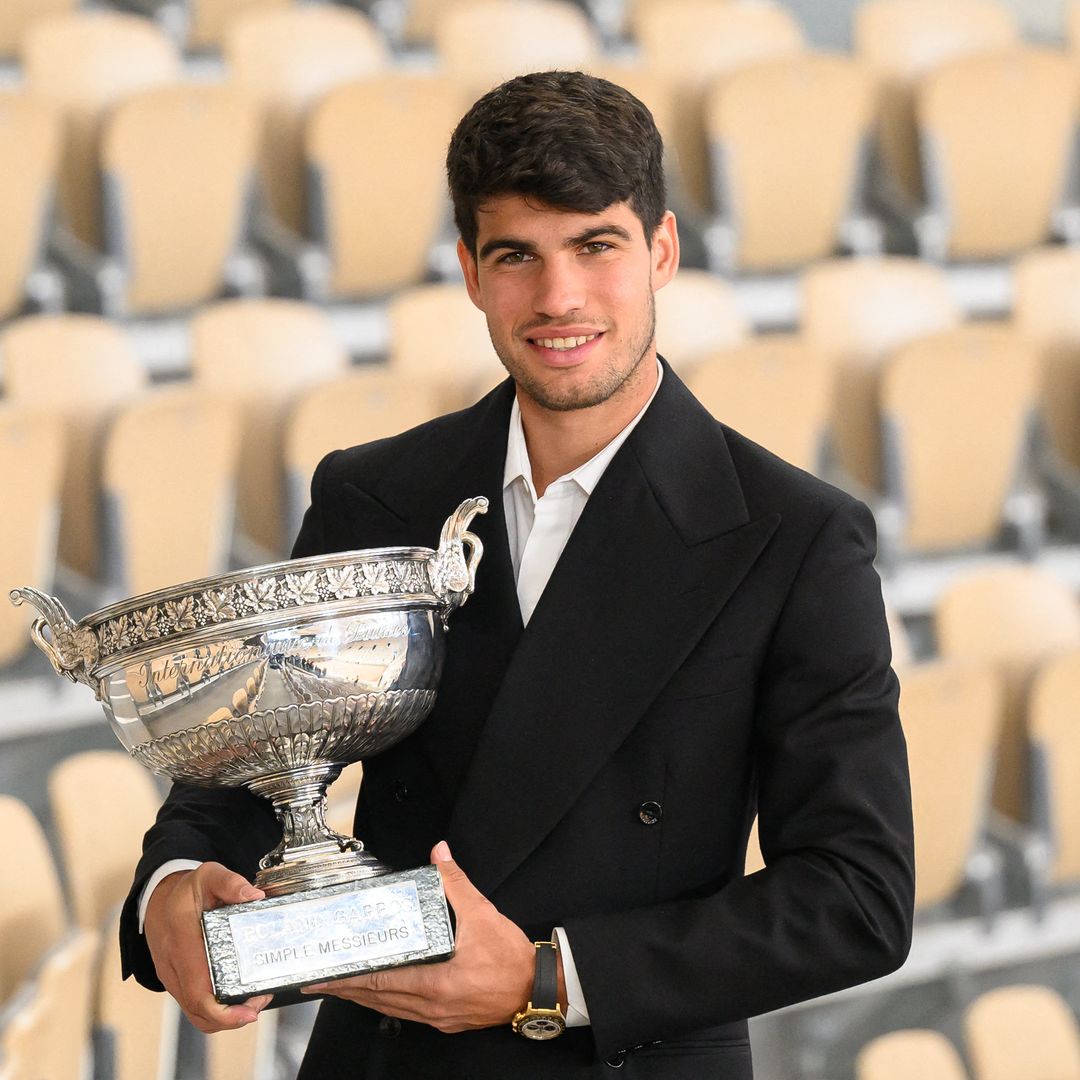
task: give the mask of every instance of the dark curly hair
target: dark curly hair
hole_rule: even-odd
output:
[[[475,255],[478,231],[477,210],[487,198],[509,194],[528,196],[555,208],[595,214],[616,202],[626,201],[641,221],[648,243],[666,210],[662,141],[649,109],[627,90],[604,79],[576,71],[551,71],[522,75],[505,82],[480,98],[459,122],[451,138],[447,155],[447,173],[456,226],[467,248]]]

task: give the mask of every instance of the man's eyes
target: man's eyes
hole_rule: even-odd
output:
[[[584,245],[584,250],[589,254],[600,254],[612,249],[613,245],[607,242],[601,241],[590,241]]]
[[[530,253],[522,251],[511,251],[501,256],[496,260],[499,265],[518,265],[534,257]]]
[[[520,265],[534,260],[536,255],[525,251],[509,251],[499,256],[496,260],[497,264],[507,266]],[[582,245],[581,252],[590,255],[598,255],[614,249],[614,245],[605,241],[596,240],[589,241]]]

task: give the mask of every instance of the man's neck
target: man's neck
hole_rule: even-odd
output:
[[[612,441],[642,409],[652,394],[657,382],[657,365],[654,353],[642,360],[633,373],[609,399],[592,408],[557,411],[544,408],[518,389],[517,396],[536,496],[541,497],[552,482],[590,460]]]

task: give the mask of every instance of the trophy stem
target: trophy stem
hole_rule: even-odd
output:
[[[341,772],[342,764],[334,763],[307,766],[264,776],[248,782],[249,790],[270,799],[283,833],[281,843],[261,859],[254,884],[269,896],[275,896],[383,875],[392,870],[367,851],[358,839],[337,833],[325,822],[326,788]]]

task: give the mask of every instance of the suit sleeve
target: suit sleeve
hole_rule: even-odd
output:
[[[657,1039],[666,1039],[773,1010],[887,974],[904,962],[910,945],[914,887],[912,825],[906,751],[897,711],[898,694],[874,557],[874,521],[865,506],[847,499],[833,510],[809,545],[781,609],[761,673],[755,722],[760,840],[767,869],[729,883],[713,895],[664,903],[641,909],[565,920],[600,1056]]]

